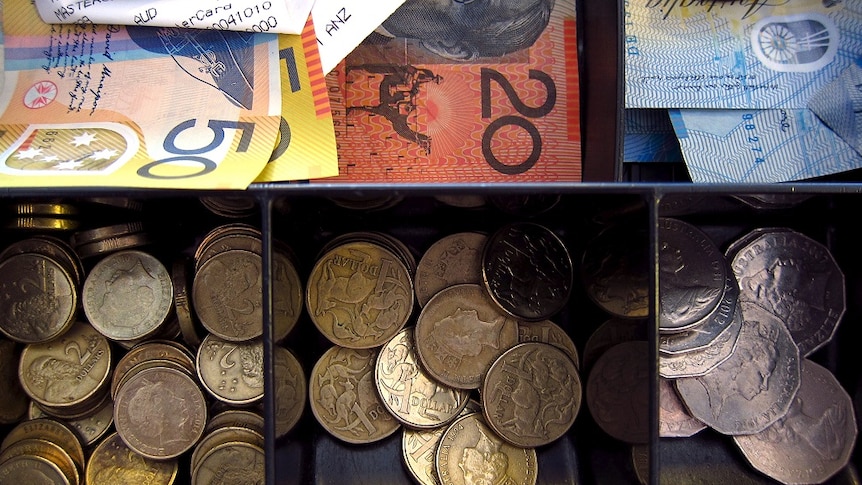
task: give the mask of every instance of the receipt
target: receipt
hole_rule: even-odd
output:
[[[301,33],[315,0],[200,0],[193,2],[169,0],[34,0],[40,16],[47,23],[75,23],[81,21],[97,24],[106,24],[188,28],[295,34]]]

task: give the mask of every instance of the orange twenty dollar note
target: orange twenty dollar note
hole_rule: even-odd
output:
[[[581,180],[581,154],[575,8],[572,1],[532,0],[453,2],[445,7],[426,0],[408,0],[327,76],[338,148],[339,176],[323,182],[556,182]]]

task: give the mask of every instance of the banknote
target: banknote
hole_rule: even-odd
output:
[[[269,161],[255,181],[260,182],[291,181],[334,176],[338,174],[338,163],[332,115],[326,90],[326,85],[317,46],[313,23],[309,17],[302,35],[279,34],[279,52],[281,76],[282,115],[280,120],[278,140]]]
[[[806,109],[810,96],[834,80],[857,59],[862,51],[862,0],[825,1],[821,0],[756,0],[722,1],[626,0],[624,9],[625,107],[744,109]]]
[[[408,0],[327,76],[339,157],[339,175],[324,182],[488,182],[577,181],[581,180],[581,151],[576,17],[573,0],[528,0],[504,7],[494,2],[454,2],[445,6],[424,0]]]
[[[809,101],[809,108],[828,126],[839,136],[859,153],[862,154],[862,56],[854,64],[846,68],[839,77],[816,93],[814,93]]]
[[[113,186],[195,188],[245,188],[258,176],[274,150],[281,111],[277,35],[207,30],[86,24],[50,25],[42,22],[31,2],[7,2],[4,6],[5,80],[0,103],[0,186]]]
[[[659,162],[677,163],[683,161],[682,154],[672,125],[667,110],[663,109],[646,109],[634,108],[624,110],[624,135],[623,161],[636,163]]]
[[[91,23],[102,24],[189,28],[296,34],[301,32],[315,0],[232,0],[228,2],[213,0],[198,0],[194,2],[180,2],[173,0],[134,0],[112,1],[88,0],[33,0],[40,16],[45,23],[75,23],[84,20]]]
[[[862,156],[831,130],[810,109],[728,110],[704,110],[681,109],[669,111],[689,173],[693,182],[712,183],[770,183],[802,180],[837,173],[862,167]]]

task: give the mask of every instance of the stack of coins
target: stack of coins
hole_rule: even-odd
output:
[[[23,201],[11,205],[5,212],[4,225],[6,229],[46,232],[64,232],[74,230],[80,226],[79,209],[74,205],[63,201],[51,202],[35,202]]]
[[[715,257],[714,246],[699,235],[696,251],[686,251],[674,232],[660,232],[662,257],[661,275],[671,296],[663,302],[662,311],[678,332],[661,334],[659,367],[662,380],[660,427],[662,437],[689,437],[707,428],[730,437],[753,468],[782,483],[822,483],[847,465],[857,434],[851,398],[828,369],[807,358],[831,339],[845,310],[844,276],[826,246],[793,229],[775,227],[756,229],[732,241],[721,258]],[[681,221],[666,219],[661,227],[696,234]],[[726,268],[724,289],[718,292],[719,268]],[[692,314],[704,315],[693,320]]]
[[[132,221],[93,228],[84,229],[73,233],[70,238],[70,243],[81,258],[89,258],[104,255],[116,251],[142,247],[152,243],[156,240],[142,221]]]
[[[50,418],[40,418],[20,423],[9,432],[0,445],[0,483],[47,483],[69,485],[81,484],[85,465],[85,453],[76,435],[68,426],[57,420]]]
[[[568,334],[549,320],[567,303],[572,284],[572,266],[564,244],[545,228],[536,224],[511,224],[488,236],[475,232],[449,234],[432,244],[416,266],[402,245],[376,233],[350,233],[325,246],[312,271],[306,291],[308,311],[321,333],[335,344],[320,357],[311,373],[309,397],[316,420],[333,436],[350,443],[371,443],[402,429],[402,457],[408,470],[419,483],[453,483],[453,479],[469,481],[488,469],[517,483],[535,483],[537,475],[536,448],[553,442],[568,431],[579,410],[581,393],[576,349]],[[416,274],[419,313],[413,326],[408,324],[413,295],[412,275]],[[457,467],[466,460],[476,468]],[[508,471],[496,465],[509,461]]]

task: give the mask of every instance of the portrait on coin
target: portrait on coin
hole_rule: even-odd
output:
[[[83,366],[73,361],[49,356],[43,356],[34,360],[27,369],[26,379],[33,387],[42,389],[42,398],[48,402],[64,403],[73,400],[79,381],[75,377],[83,370]]]
[[[149,317],[156,302],[157,292],[154,287],[159,281],[143,265],[140,260],[136,260],[135,264],[128,268],[117,269],[104,284],[104,292],[101,305],[99,309],[104,315],[106,320],[113,325],[125,327],[134,327],[145,321]]]
[[[191,420],[190,414],[186,401],[169,386],[162,382],[145,380],[140,387],[128,391],[133,393],[128,402],[128,415],[136,433],[154,440],[161,447],[168,444],[187,440],[183,437]]]
[[[806,266],[804,262],[793,258],[777,257],[767,267],[748,277],[742,278],[741,285],[744,291],[748,291],[758,304],[780,318],[791,332],[803,330],[806,325],[816,320],[815,315],[826,311],[824,297],[826,293],[826,283],[831,275],[827,273],[812,273]]]
[[[445,59],[461,61],[468,61],[480,58],[500,57],[532,46],[548,24],[555,0],[408,0],[384,21],[380,29],[365,42],[384,43],[387,37],[413,39],[417,40],[424,49]]]
[[[721,288],[700,284],[699,285],[697,275],[691,274],[685,261],[681,250],[664,241],[660,246],[659,262],[660,266],[660,292],[661,318],[675,326],[689,320],[690,316],[702,312],[705,308],[714,303],[721,293]]]
[[[808,454],[814,453],[826,460],[838,460],[847,446],[845,428],[852,423],[843,407],[835,401],[822,412],[807,409],[802,398],[798,394],[785,416],[777,421],[757,436],[760,440],[778,444],[790,444],[803,447]]]
[[[500,444],[489,438],[481,428],[477,428],[480,436],[475,446],[464,448],[458,466],[462,470],[465,483],[473,484],[490,485],[501,483],[506,483],[507,471],[509,464],[507,455],[500,450]]]
[[[769,330],[758,322],[745,322],[753,326],[754,332],[748,332],[750,338],[745,345],[739,345],[728,363],[733,363],[733,365],[721,365],[712,371],[699,378],[706,391],[710,408],[714,417],[720,416],[725,405],[728,401],[741,398],[747,401],[751,401],[764,392],[769,390],[770,378],[778,363],[778,353],[775,342],[769,338]]]

